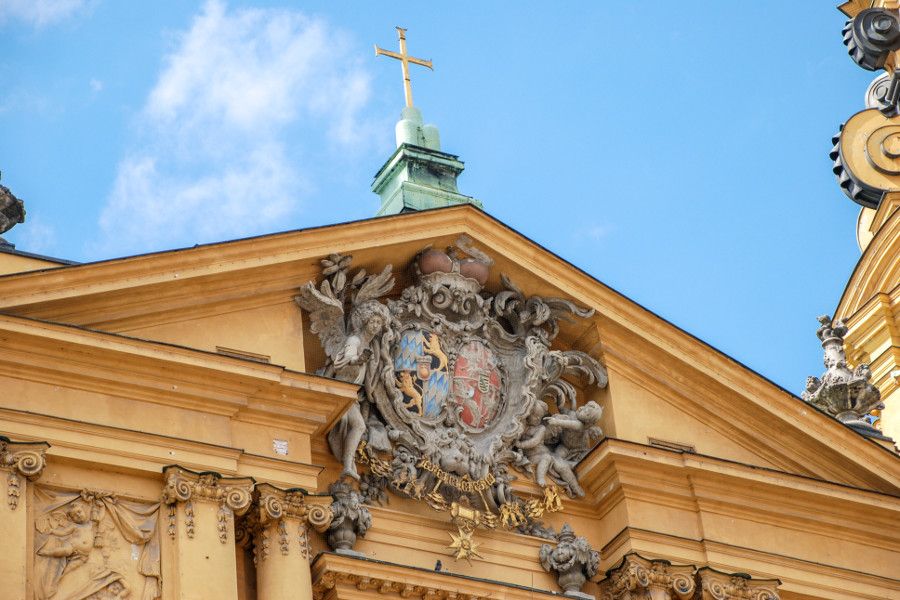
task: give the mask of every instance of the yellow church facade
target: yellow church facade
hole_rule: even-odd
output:
[[[900,459],[891,438],[900,440],[900,206],[894,193],[863,211],[858,229],[863,255],[835,314],[819,330],[828,369],[803,400],[632,301],[480,210],[480,203],[455,189],[462,162],[441,150],[437,130],[423,124],[410,93],[397,130],[398,149],[374,179],[383,217],[86,264],[70,264],[4,247],[0,253],[0,459],[5,494],[0,499],[0,599],[21,600],[366,600],[379,599],[825,600],[900,599]],[[815,403],[830,394],[834,369],[852,369],[855,389],[881,409],[880,430],[832,415]]]
[[[610,383],[591,397],[605,408],[600,425],[606,437],[576,465],[585,496],[563,500],[563,511],[546,514],[549,525],[567,523],[600,553],[600,573],[584,585],[584,593],[611,598],[638,597],[644,580],[631,573],[622,584],[622,570],[646,568],[654,598],[686,597],[719,581],[703,598],[899,598],[900,475],[897,456],[615,292],[473,207],[460,206],[92,264],[58,267],[5,253],[5,269],[45,267],[0,278],[4,402],[0,416],[8,500],[2,511],[4,594],[7,598],[68,597],[63,571],[56,594],[45,594],[52,581],[52,543],[74,545],[71,518],[54,518],[54,506],[78,495],[96,519],[82,550],[61,557],[84,556],[122,577],[132,598],[216,598],[531,597],[561,593],[556,578],[540,566],[540,537],[496,529],[476,529],[479,558],[455,561],[448,547],[456,530],[449,516],[420,502],[391,495],[385,504],[369,506],[371,525],[349,555],[329,551],[321,530],[331,499],[325,495],[342,468],[329,450],[324,435],[356,398],[357,385],[311,375],[323,362],[322,352],[294,300],[299,288],[316,278],[321,257],[346,252],[373,273],[387,264],[408,265],[422,248],[447,246],[467,234],[495,260],[487,288],[498,285],[501,272],[529,292],[567,298],[596,312],[576,326],[564,325],[557,345],[581,349],[602,361]],[[125,536],[116,523],[136,523],[138,513],[151,525],[159,559],[146,561],[148,542]],[[540,497],[540,487],[521,476],[512,486],[524,498]],[[692,591],[678,596],[675,572],[688,573]],[[134,508],[120,518],[103,503]],[[256,512],[254,531],[246,531],[247,516]],[[271,498],[282,510],[267,513]]]

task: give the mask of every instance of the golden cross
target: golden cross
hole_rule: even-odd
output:
[[[400,49],[400,54],[393,52],[384,50],[375,45],[375,56],[383,55],[400,60],[403,74],[405,98],[407,107],[412,107],[413,103],[409,71],[409,63],[426,67],[433,70],[432,61],[421,59],[410,56],[407,53],[405,34],[406,30],[400,27],[395,27],[398,33]]]

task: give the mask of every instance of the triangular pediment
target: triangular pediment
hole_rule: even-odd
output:
[[[474,207],[460,206],[257,237],[171,251],[0,277],[0,312],[265,361],[299,371],[312,370],[324,362],[318,343],[293,300],[299,288],[320,275],[319,259],[332,253],[353,254],[354,264],[372,273],[392,263],[398,280],[395,293],[408,283],[407,265],[425,246],[448,247],[465,233],[495,261],[485,289],[499,289],[501,272],[529,294],[563,297],[595,310],[593,317],[563,325],[556,345],[585,351],[601,361],[609,372],[610,384],[594,398],[606,406],[602,426],[607,435],[631,442],[713,456],[736,462],[896,494],[900,491],[896,455],[811,407],[753,371],[640,306]]]

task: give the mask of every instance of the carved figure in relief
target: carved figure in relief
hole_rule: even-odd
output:
[[[322,372],[323,375],[363,385],[365,390],[371,391],[383,376],[381,367],[385,360],[389,361],[388,350],[393,339],[392,330],[388,327],[391,317],[387,307],[376,300],[391,290],[394,282],[389,264],[379,275],[368,276],[362,269],[350,280],[347,275],[351,257],[334,254],[321,261],[326,277],[318,288],[312,284],[303,287],[295,300],[297,304],[311,313],[311,332],[319,334],[329,360]],[[369,435],[369,444],[376,449],[384,450],[390,447],[383,429],[369,418],[371,396],[363,390],[358,401],[341,419],[337,426],[329,432],[328,441],[333,454],[341,459],[345,473],[358,479],[354,456],[357,448],[366,435],[371,423],[376,430]],[[345,305],[352,304],[349,315],[345,315]]]
[[[159,599],[159,547],[156,532],[158,504],[147,505],[118,499],[111,493],[84,490],[78,494],[35,490],[37,499],[49,499],[35,519],[35,600],[111,600],[136,597],[142,600]]]

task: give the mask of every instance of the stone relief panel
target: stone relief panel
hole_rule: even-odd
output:
[[[361,480],[360,488],[367,503],[384,499],[383,490],[425,501],[437,510],[451,511],[454,506],[471,507],[478,526],[515,528],[534,521],[546,511],[561,509],[558,489],[573,497],[585,495],[574,473],[575,465],[603,435],[598,425],[603,409],[595,402],[580,398],[579,389],[606,387],[607,373],[596,359],[580,351],[553,348],[561,319],[574,320],[590,317],[594,312],[561,298],[530,296],[501,274],[499,289],[486,290],[492,260],[463,236],[448,250],[424,248],[410,266],[414,282],[393,299],[394,278],[391,264],[378,273],[351,270],[351,257],[334,253],[322,260],[322,279],[302,287],[296,301],[309,315],[310,331],[318,335],[328,360],[321,374],[361,385],[359,400],[328,435],[329,447],[343,465],[344,476]],[[515,470],[545,487],[544,498],[525,501],[511,493]],[[366,467],[361,476],[357,465]]]
[[[128,598],[134,600],[156,600],[161,596],[160,549],[158,530],[159,503],[139,502],[122,498],[112,493],[98,490],[62,491],[37,486],[35,490],[34,549],[34,591],[36,600],[114,600]]]

